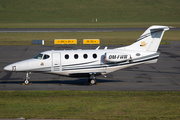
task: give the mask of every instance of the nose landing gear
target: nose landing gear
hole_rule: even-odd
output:
[[[30,82],[29,81],[30,79],[29,74],[31,74],[31,72],[27,72],[26,75],[26,79],[25,77],[24,83],[25,85],[29,85]]]

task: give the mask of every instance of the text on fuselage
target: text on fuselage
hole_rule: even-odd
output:
[[[109,55],[109,59],[127,59],[127,56],[129,55]]]

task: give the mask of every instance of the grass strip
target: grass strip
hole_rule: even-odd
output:
[[[0,91],[0,118],[18,118],[22,116],[26,118],[53,119],[180,119],[179,109],[180,107],[180,92],[166,92],[152,91],[154,92],[148,91],[115,91]]]
[[[78,45],[82,45],[83,44],[82,40],[85,39],[100,39],[100,45],[128,45],[134,43],[140,36],[143,32],[141,31],[131,31],[129,32],[72,32],[62,33],[60,32],[56,33],[52,32],[46,33],[0,33],[0,45],[32,45],[32,41],[35,40],[43,40],[45,41],[45,45],[54,45],[54,39],[77,39],[78,41]],[[179,31],[169,31],[165,33],[162,40],[162,44],[170,44],[166,42],[168,41],[178,41],[180,40],[180,36]]]
[[[37,0],[32,0],[28,1],[20,0],[15,1],[13,0],[0,0],[0,22],[13,22],[18,23],[25,22],[23,23],[32,22],[61,22],[95,22],[97,18],[97,22],[154,22],[180,22],[180,9],[179,4],[180,6],[180,0],[155,0],[151,1],[143,0],[138,1],[130,0],[126,1],[122,0],[74,0],[76,1],[70,0]]]

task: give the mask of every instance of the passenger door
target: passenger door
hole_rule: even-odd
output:
[[[106,62],[105,55],[102,55],[101,58],[101,65],[104,71],[108,70],[107,69],[107,65]]]
[[[59,52],[56,52],[52,53],[52,71],[61,71],[61,56],[60,58],[61,54]]]

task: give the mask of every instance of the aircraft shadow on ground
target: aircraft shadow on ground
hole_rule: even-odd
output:
[[[81,86],[85,85],[89,85],[88,80],[89,79],[83,78],[85,79],[71,80],[62,80],[61,79],[60,84],[64,84],[75,85],[83,85]],[[120,82],[121,82],[123,81],[118,81],[110,79],[96,79],[97,83],[97,84],[106,83]]]
[[[50,84],[54,84],[67,85],[76,85],[83,86],[87,86],[89,85],[88,80],[89,79],[83,78],[75,80],[62,80],[64,79],[56,80],[52,80],[54,79],[50,80],[46,81],[47,80],[42,81],[44,80],[31,80],[30,83],[33,84],[38,84],[36,85],[40,84],[38,85],[42,84],[44,85],[48,84],[46,85]],[[0,84],[20,84],[24,83],[23,79],[21,82],[20,79],[22,78],[12,78],[8,80],[7,79],[5,80],[0,80]],[[98,84],[105,83],[121,82],[124,82],[122,81],[117,81],[109,79],[105,78],[107,79],[96,79],[96,80]]]
[[[140,70],[139,68],[138,72],[151,73],[158,73],[171,74],[179,74],[179,72],[163,71],[161,71],[155,70],[153,72],[153,69],[148,71],[144,70]],[[133,72],[137,72],[137,70],[135,69],[129,68],[125,68],[127,69],[123,69],[123,71],[129,71],[130,73]],[[174,67],[174,69],[180,69],[179,67]]]

